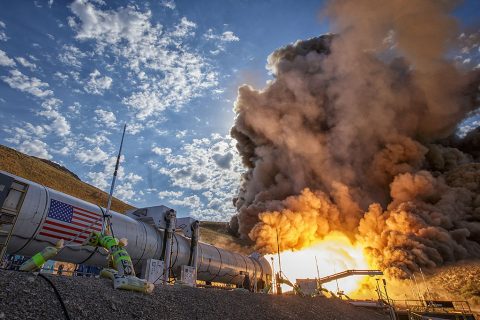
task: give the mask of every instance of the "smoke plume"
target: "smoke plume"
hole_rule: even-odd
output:
[[[375,265],[398,277],[406,276],[420,267],[428,269],[456,260],[480,256],[480,185],[479,130],[472,132],[461,141],[453,136],[460,121],[479,106],[480,77],[478,72],[463,70],[447,57],[456,43],[457,23],[450,13],[454,6],[452,1],[424,0],[337,0],[329,4],[325,11],[336,32],[286,46],[270,54],[267,66],[275,78],[261,91],[247,85],[240,87],[235,109],[237,116],[232,132],[246,169],[238,196],[234,201],[238,214],[232,218],[231,226],[241,237],[253,240],[260,251],[267,253],[276,251],[278,233],[281,249],[300,249],[310,245],[334,231],[340,231],[362,244]]]

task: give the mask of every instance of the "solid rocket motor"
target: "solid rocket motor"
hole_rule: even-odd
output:
[[[1,212],[17,216],[15,224],[5,252],[30,257],[47,246],[55,245],[59,239],[79,244],[85,240],[91,231],[100,231],[103,223],[101,218],[105,209],[90,203],[54,190],[0,170],[0,198]],[[205,281],[241,285],[245,274],[249,273],[250,279],[267,283],[271,280],[272,270],[266,258],[255,256],[247,256],[221,249],[205,243],[198,243],[197,279]],[[164,231],[150,224],[135,219],[130,216],[111,211],[111,222],[116,238],[128,238],[128,250],[136,270],[141,270],[147,259],[159,259],[164,245]],[[107,253],[97,248],[80,246],[68,246],[63,249],[55,259],[61,261],[103,267],[108,266]],[[171,256],[171,271],[175,277],[179,277],[182,265],[188,265],[190,254],[190,239],[174,232]]]

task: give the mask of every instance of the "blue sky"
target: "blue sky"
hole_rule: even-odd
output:
[[[129,126],[116,196],[136,206],[163,204],[176,208],[180,216],[191,215],[207,220],[227,220],[235,212],[231,201],[239,185],[242,168],[229,132],[234,119],[233,104],[238,86],[246,82],[260,89],[270,77],[265,68],[266,58],[275,49],[297,40],[316,36],[328,31],[327,21],[320,21],[319,17],[322,1],[270,0],[149,1],[85,1],[39,1],[3,1],[0,7],[0,143],[30,154],[58,162],[78,174],[81,179],[104,190],[108,190],[123,122]],[[469,0],[455,12],[467,26],[479,21],[480,1]]]

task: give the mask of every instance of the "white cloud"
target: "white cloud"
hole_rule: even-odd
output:
[[[54,73],[54,76],[59,79],[63,82],[65,83],[68,79],[68,75],[62,73],[58,71]]]
[[[112,78],[111,78],[107,76],[101,76],[101,74],[98,70],[94,70],[89,76],[90,76],[90,78],[85,87],[84,90],[89,93],[99,95],[103,95],[103,93],[111,87],[112,82]]]
[[[152,152],[156,153],[155,154],[163,156],[171,154],[172,150],[169,148],[163,148],[155,146],[155,147],[152,148]]]
[[[161,5],[172,10],[174,10],[176,7],[176,5],[174,1],[172,0],[163,0],[161,3]]]
[[[15,57],[15,58],[22,66],[27,68],[33,71],[34,70],[37,68],[36,64],[33,63],[22,57]]]
[[[183,192],[181,191],[162,191],[158,193],[158,195],[160,199],[177,198],[181,197],[183,194]]]
[[[114,195],[122,200],[130,202],[139,200],[137,194],[135,185],[139,182],[143,180],[142,177],[132,172],[125,174],[125,170],[123,166],[120,165],[118,170],[117,183],[115,190]],[[87,175],[93,185],[105,191],[109,188],[113,174],[116,161],[116,157],[110,157],[103,161],[103,170],[95,172],[96,171],[89,172]],[[121,164],[124,160],[123,156],[121,158]]]
[[[209,51],[213,55],[217,55],[222,52],[226,50],[226,44],[230,42],[237,42],[241,39],[237,36],[231,31],[226,31],[221,34],[215,34],[213,30],[214,29],[208,29],[206,33],[202,36],[206,39],[214,42],[215,44],[215,49]]]
[[[231,200],[236,194],[243,168],[235,149],[235,143],[231,137],[212,134],[210,138],[195,139],[190,143],[185,144],[178,152],[172,152],[165,155],[165,165],[157,167],[158,172],[169,177],[171,185],[178,188],[187,189],[199,199],[200,203],[196,203],[196,198],[186,198],[173,201],[166,198],[171,205],[179,205],[194,209],[190,214],[202,219],[226,221],[235,211]]]
[[[86,149],[78,150],[75,156],[81,163],[86,164],[95,164],[103,162],[107,160],[108,158],[108,154],[101,149],[98,146],[91,150]]]
[[[188,207],[191,209],[197,209],[199,208],[201,203],[200,199],[197,195],[193,195],[184,198],[180,200],[176,199],[169,200],[169,201],[172,205],[176,205],[181,206]]]
[[[127,129],[126,132],[134,135],[138,133],[142,130],[144,126],[142,124],[138,123],[130,123],[127,125]]]
[[[58,55],[58,57],[59,61],[65,64],[65,65],[74,67],[79,68],[82,66],[81,59],[85,58],[88,55],[76,47],[72,45],[64,45],[63,48],[63,52]]]
[[[59,136],[63,137],[70,134],[70,125],[64,116],[58,111],[58,107],[61,105],[62,101],[56,98],[47,98],[42,104],[43,110],[37,113],[43,116],[52,121],[50,125],[51,131],[56,133]]]
[[[240,40],[238,36],[237,36],[231,31],[225,31],[221,36],[220,40],[224,41],[229,42],[239,41]]]
[[[9,143],[14,144],[16,149],[22,152],[27,154],[45,159],[51,159],[52,157],[48,150],[48,145],[40,139],[45,138],[48,133],[50,129],[48,126],[34,125],[30,123],[26,122],[19,126],[12,129],[7,128],[3,130],[11,135],[10,139],[9,137],[4,140]]]
[[[40,98],[45,98],[49,96],[53,95],[53,91],[45,89],[49,87],[48,83],[43,82],[39,79],[34,77],[29,77],[23,74],[19,71],[15,69],[16,70],[10,70],[10,76],[2,76],[1,79],[8,84],[11,88],[17,89],[21,91],[26,92]]]
[[[194,35],[194,30],[197,26],[195,22],[188,20],[186,17],[182,17],[179,24],[176,25],[173,32],[171,32],[171,36],[178,37],[183,37],[190,36]]]
[[[182,131],[178,131],[175,133],[175,137],[179,139],[184,138],[186,135],[188,131],[186,130],[180,130]]]
[[[48,149],[48,145],[45,143],[37,139],[33,139],[35,140],[30,140],[24,141],[18,146],[18,150],[29,155],[34,156],[45,159],[50,159],[53,157],[49,154]]]
[[[238,36],[237,36],[231,31],[226,31],[221,34],[215,34],[213,30],[214,29],[208,29],[206,33],[204,34],[204,38],[208,39],[209,40],[217,40],[225,42],[235,42],[240,40]]]
[[[7,41],[9,39],[6,34],[4,29],[6,28],[6,24],[2,21],[0,21],[0,41]]]
[[[135,184],[143,180],[142,177],[138,175],[131,172],[121,179],[119,179],[122,183],[118,185],[115,190],[115,196],[121,199],[126,201],[130,201],[135,200],[136,193],[135,188]]]
[[[222,154],[217,153],[212,155],[212,158],[220,168],[226,169],[230,169],[231,163],[233,158],[233,154],[230,152],[226,152],[228,153]]]
[[[110,111],[99,109],[98,109],[94,111],[96,115],[95,120],[101,124],[106,126],[110,128],[113,128],[117,126],[117,121],[116,117],[114,113]]]
[[[133,7],[129,6],[125,8],[119,8],[118,11],[109,10],[105,11],[97,10],[94,5],[83,0],[77,0],[72,3],[70,7],[73,13],[81,20],[81,24],[77,31],[76,38],[82,40],[93,38],[110,44],[114,44],[118,42],[123,38],[130,42],[136,42],[141,39],[146,28],[150,27],[150,23],[151,11],[143,13],[139,12]]]
[[[141,11],[132,5],[121,7],[116,10],[103,10],[84,0],[76,0],[69,6],[75,16],[69,24],[76,32],[76,38],[81,41],[94,40],[97,55],[111,54],[122,61],[126,61],[126,66],[133,71],[131,81],[138,87],[130,95],[123,98],[122,102],[134,111],[137,119],[143,121],[150,117],[160,117],[163,111],[168,108],[179,110],[192,99],[203,95],[207,90],[218,85],[218,75],[207,60],[186,44],[186,40],[195,34],[196,24],[184,17],[170,29],[151,22],[152,14],[150,10]]]
[[[140,92],[136,92],[127,97],[122,100],[123,103],[129,106],[133,109],[137,110],[136,118],[140,120],[144,120],[155,112],[161,112],[165,110],[167,106],[166,106],[164,101],[162,101],[162,97],[160,93],[154,91],[146,90]]]
[[[110,144],[110,141],[104,134],[98,133],[90,137],[88,136],[84,137],[85,141],[86,141],[91,144],[100,147],[106,144]]]
[[[8,57],[5,51],[0,50],[0,66],[12,67],[16,65],[14,60]]]
[[[42,138],[46,137],[47,133],[48,132],[50,128],[48,126],[44,125],[34,125],[30,123],[25,123],[25,128],[35,136],[38,137]]]
[[[467,118],[458,126],[456,134],[460,137],[464,137],[470,132],[480,127],[480,112],[476,111],[478,112],[474,112]]]
[[[93,185],[105,191],[110,185],[111,180],[113,175],[116,161],[116,157],[112,156],[107,159],[108,160],[103,161],[103,171],[93,171],[88,173],[87,175]],[[118,171],[118,180],[124,176],[124,168],[120,164]],[[121,156],[121,164],[123,161],[125,156]]]

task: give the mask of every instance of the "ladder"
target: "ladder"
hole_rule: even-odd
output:
[[[28,185],[17,181],[14,181],[10,183],[9,190],[2,190],[6,195],[5,200],[1,203],[0,214],[0,264],[1,264],[5,255],[8,244],[13,232],[17,218],[28,188]],[[5,185],[1,185],[0,189],[6,187]]]

